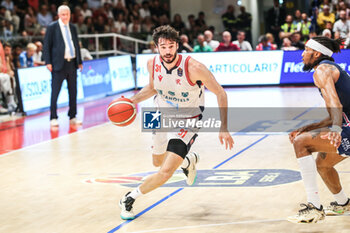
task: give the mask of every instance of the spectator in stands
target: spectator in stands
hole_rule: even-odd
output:
[[[155,24],[158,25],[159,23],[159,18],[164,12],[160,5],[159,0],[155,0],[151,3],[153,3],[151,7],[150,5],[150,10],[152,19]]]
[[[6,20],[2,21],[3,25],[2,24],[3,28],[3,32],[1,33],[5,40],[7,41],[12,39],[14,33],[14,29],[12,24],[9,20]]]
[[[146,17],[151,17],[151,14],[149,6],[149,2],[147,1],[143,1],[142,4],[142,6],[139,11],[140,16],[143,20]]]
[[[138,4],[134,4],[132,7],[131,12],[130,10],[130,15],[134,17],[132,18],[135,18],[140,19],[139,10],[139,6]]]
[[[21,68],[30,67],[34,67],[34,60],[33,56],[36,50],[36,45],[32,43],[29,43],[26,48],[26,51],[24,51],[20,54],[19,58],[20,62],[20,66]]]
[[[128,31],[129,35],[137,36],[141,31],[141,26],[139,18],[133,18],[131,22],[132,23],[129,23],[128,27]]]
[[[83,61],[88,60],[92,60],[93,58],[90,53],[88,49],[84,48],[81,41],[79,41],[80,49],[81,57]]]
[[[208,28],[205,20],[205,13],[202,11],[198,13],[198,17],[195,21],[196,26],[198,27],[201,32],[203,32]]]
[[[127,26],[125,22],[124,15],[125,14],[120,13],[119,15],[118,13],[117,20],[116,22],[115,20],[115,25],[114,25],[116,29],[117,34],[118,33],[121,33],[122,28],[127,28]]]
[[[240,51],[239,47],[231,42],[232,37],[230,33],[231,32],[225,31],[222,34],[223,42],[221,42],[215,51]]]
[[[332,37],[330,38],[334,38],[333,23],[329,22],[326,23],[326,28],[324,29],[329,29],[331,31]]]
[[[157,49],[155,45],[154,41],[150,41],[149,44],[149,48],[147,49],[145,49],[141,52],[144,54],[155,54],[157,53]]]
[[[47,27],[53,20],[53,18],[50,12],[48,12],[48,6],[44,4],[45,5],[41,5],[41,10],[38,14],[37,16],[37,20],[40,26],[41,25],[43,27]]]
[[[57,12],[57,8],[56,4],[52,3],[50,6],[50,7],[49,11],[52,16],[53,20],[54,21],[58,19]],[[80,14],[78,15],[81,15],[81,11]]]
[[[311,22],[310,22],[306,13],[302,13],[301,16],[302,21],[298,23],[296,31],[298,31],[300,32],[302,36],[302,40],[305,42],[309,39],[309,35],[311,31]]]
[[[11,78],[8,71],[6,62],[4,49],[1,43],[0,44],[0,91],[5,97],[7,103],[8,109],[9,112],[13,112],[16,110],[17,106],[14,99],[14,91],[11,84]]]
[[[247,41],[245,41],[245,32],[243,31],[238,31],[237,36],[237,40],[232,42],[234,43],[232,44],[235,44],[239,47],[241,51],[252,51],[252,47],[250,43]]]
[[[259,39],[260,43],[256,46],[256,50],[259,51],[272,50],[276,50],[277,48],[278,47],[270,42],[269,41],[267,36],[265,35],[264,35]]]
[[[122,2],[118,1],[120,2],[117,2],[117,3],[113,9],[113,12],[114,18],[118,19],[118,15],[121,14],[123,14],[125,20],[128,17],[125,17],[129,14],[128,13],[127,9],[123,6]]]
[[[238,30],[243,31],[245,32],[245,36],[246,40],[250,43],[252,43],[252,39],[251,28],[252,17],[250,13],[246,12],[246,10],[244,6],[241,6],[240,8],[241,14],[238,15],[237,20]]]
[[[285,51],[294,51],[299,49],[291,45],[291,42],[289,38],[284,38],[283,41],[281,49]]]
[[[175,14],[173,18],[173,22],[171,24],[172,27],[174,28],[181,34],[185,33],[185,28],[186,30],[185,26],[184,22],[183,22],[180,14]]]
[[[33,55],[34,65],[37,66],[45,65],[45,62],[43,61],[42,54],[42,50],[43,46],[41,42],[39,41],[37,41],[34,43],[36,47],[35,53]]]
[[[282,26],[281,24],[281,31],[279,35],[280,38],[282,39],[288,37],[290,37],[297,29],[296,25],[293,24],[293,16],[291,15],[287,15],[286,18],[285,22]]]
[[[328,38],[332,39],[332,34],[330,30],[328,29],[324,29],[322,32],[322,36],[328,37]]]
[[[209,46],[210,48],[211,46],[212,51],[215,51],[218,46],[219,46],[220,42],[216,40],[213,40],[213,35],[212,31],[208,30],[207,29],[204,33],[205,40],[204,44]]]
[[[324,29],[326,28],[326,24],[327,22],[331,22],[333,25],[335,21],[335,16],[334,14],[330,12],[330,7],[328,5],[324,5],[323,7],[323,11],[318,14],[317,21],[318,26],[322,29]]]
[[[193,49],[189,44],[189,40],[187,36],[188,35],[182,34],[180,37],[180,41],[178,51],[180,53],[185,53],[192,52],[193,50]]]
[[[232,5],[228,5],[226,12],[221,16],[222,22],[224,26],[225,30],[231,33],[231,37],[235,38],[238,26],[237,25],[238,21],[235,16],[234,13],[234,6]]]
[[[302,18],[301,15],[302,15],[300,10],[298,9],[296,10],[295,10],[293,22],[294,27],[297,27],[298,24],[302,22]]]
[[[92,17],[92,11],[89,9],[88,4],[87,2],[84,2],[82,6],[81,13],[83,15],[84,19],[88,17]]]
[[[88,30],[87,26],[84,22],[84,16],[82,15],[80,15],[77,20],[76,24],[75,25],[77,29],[77,33],[80,34],[87,34]]]
[[[37,22],[37,17],[36,17],[34,9],[30,6],[27,7],[29,8],[27,8],[24,20],[24,30],[30,35],[37,35],[40,30],[40,26]]]
[[[204,35],[203,34],[199,34],[197,37],[197,42],[198,44],[193,48],[193,52],[211,52],[213,51],[212,48],[204,43],[205,41]]]
[[[286,16],[286,12],[284,8],[281,6],[280,5],[279,0],[273,0],[273,7],[268,10],[266,16],[267,14],[266,22],[267,28],[267,32],[269,32],[273,34],[274,38],[276,38],[276,42],[279,46],[280,42],[280,39],[279,34],[281,30],[281,26],[284,22]]]
[[[350,32],[350,20],[347,20],[346,15],[346,11],[342,10],[341,10],[339,14],[339,20],[337,20],[334,24],[333,28],[333,32],[338,32],[340,33],[340,37],[345,38],[347,37]]]
[[[13,1],[11,0],[3,0],[1,4],[1,6],[4,6],[7,10],[12,11],[13,11],[14,7]]]
[[[12,53],[12,59],[15,69],[17,69],[21,67],[20,65],[20,61],[19,57],[22,52],[22,46],[20,44],[16,44],[13,46]]]
[[[97,33],[105,33],[105,26],[106,22],[104,17],[101,15],[99,15],[95,24],[94,25],[94,31]]]
[[[301,34],[298,32],[293,33],[290,37],[291,43],[292,41],[291,45],[299,49],[299,50],[303,50],[305,49],[305,45],[301,40]]]
[[[95,28],[93,22],[92,17],[86,17],[85,19],[85,23],[87,27],[87,34],[94,34],[95,32]]]
[[[141,31],[146,34],[151,35],[154,27],[154,25],[150,16],[146,16],[143,21],[142,25],[141,26]]]
[[[75,24],[78,22],[78,19],[81,14],[81,10],[80,6],[76,6],[74,9],[73,13],[72,14],[71,22]]]
[[[275,44],[275,40],[273,34],[271,33],[266,33],[266,36],[268,40],[268,44],[269,42],[273,48],[276,49],[277,49],[278,46]]]

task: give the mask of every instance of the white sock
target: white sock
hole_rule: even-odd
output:
[[[132,192],[127,195],[131,197],[134,199],[138,198],[139,196],[143,195],[138,186],[137,188],[131,191]]]
[[[305,189],[307,196],[307,200],[308,202],[313,204],[316,208],[320,208],[321,204],[320,202],[320,198],[318,192],[317,181],[316,176],[317,178],[317,170],[315,161],[312,155],[308,155],[297,159],[297,160],[299,164],[301,175],[304,183]]]
[[[334,193],[334,197],[336,201],[339,205],[344,205],[348,200],[348,198],[343,191],[343,188],[339,193],[335,194]]]
[[[190,163],[190,159],[186,156],[183,161],[181,165],[181,168],[187,169],[189,167]]]

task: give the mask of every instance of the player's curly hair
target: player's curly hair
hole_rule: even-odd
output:
[[[329,49],[334,53],[339,53],[340,51],[340,47],[342,44],[344,40],[343,38],[339,38],[334,40],[324,36],[318,36],[311,38]],[[333,58],[322,54],[322,56],[317,60],[317,64],[315,64],[315,66],[319,64],[322,60],[327,60],[334,61],[334,59]]]
[[[153,35],[153,39],[154,43],[158,46],[159,37],[160,38],[162,38],[177,42],[175,43],[179,43],[180,41],[180,39],[179,32],[169,25],[162,25],[164,26],[160,26],[155,29],[154,30]]]

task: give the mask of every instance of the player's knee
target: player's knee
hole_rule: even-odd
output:
[[[172,177],[173,173],[169,170],[160,170],[158,173],[158,174],[160,177],[162,183],[164,183],[170,179]]]
[[[170,139],[167,147],[167,151],[169,151],[174,153],[178,155],[183,158],[185,158],[188,152],[188,148],[186,144],[180,139]]]
[[[153,158],[153,165],[156,167],[160,167],[163,161],[161,159],[157,158]]]

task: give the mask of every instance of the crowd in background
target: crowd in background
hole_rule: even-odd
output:
[[[266,29],[264,34],[259,37],[258,44],[252,44],[252,15],[241,5],[238,10],[232,5],[228,6],[226,10],[221,16],[224,31],[217,32],[215,27],[207,24],[205,12],[200,12],[188,15],[186,19],[182,18],[180,14],[174,13],[171,20],[168,0],[78,0],[66,2],[71,10],[71,21],[76,27],[79,34],[117,33],[148,41],[150,46],[141,48],[143,53],[156,53],[156,47],[151,36],[154,28],[168,23],[180,32],[179,52],[241,51],[260,50],[302,50],[306,41],[317,35],[323,35],[332,38],[344,38],[343,48],[350,48],[350,0],[313,0],[309,11],[303,12],[297,9],[292,12],[288,10],[276,0],[271,0],[274,6],[266,12],[265,23]],[[0,70],[0,92],[2,92],[1,87],[7,78],[2,77],[9,76],[10,87],[14,90],[16,85],[14,75],[16,68],[30,67],[44,64],[42,57],[42,43],[47,25],[58,19],[57,12],[57,6],[65,2],[57,0],[2,0],[0,6],[0,36],[3,46],[0,46]],[[94,39],[82,39],[81,48],[82,55],[84,60],[93,59],[88,50],[94,50],[96,44]],[[112,39],[106,38],[99,41],[100,50],[113,49]],[[133,51],[132,45],[118,41],[118,50]],[[5,111],[0,106],[0,113]]]

